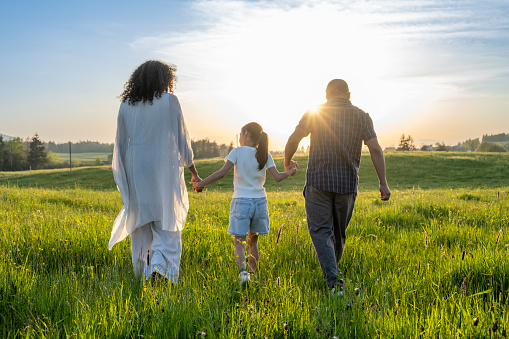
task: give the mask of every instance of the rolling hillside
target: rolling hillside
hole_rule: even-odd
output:
[[[386,154],[387,177],[390,189],[419,188],[425,189],[436,188],[486,188],[509,187],[509,154],[479,153],[425,152],[390,152]],[[23,187],[40,187],[60,189],[77,187],[101,190],[116,190],[110,166],[86,167],[73,169],[71,174],[68,169],[29,171],[25,172],[0,172],[0,185],[11,185]],[[307,164],[307,156],[295,157],[299,165],[299,169],[296,175],[280,183],[276,183],[268,174],[265,186],[268,191],[290,191],[301,190],[305,182],[305,171]],[[363,154],[359,174],[359,191],[372,190],[378,190],[378,181],[369,154]],[[223,159],[217,158],[195,161],[200,176],[204,178],[223,166]],[[208,190],[220,190],[229,191],[233,190],[233,170],[225,178],[207,187]],[[283,171],[283,157],[275,157],[275,162],[278,169]],[[186,180],[190,181],[190,174],[186,171]]]

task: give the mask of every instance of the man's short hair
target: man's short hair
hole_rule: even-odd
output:
[[[344,94],[349,93],[349,90],[348,85],[344,80],[340,79],[334,79],[329,82],[326,89],[326,93],[331,93],[329,94],[336,93],[342,93],[340,94],[346,93]]]

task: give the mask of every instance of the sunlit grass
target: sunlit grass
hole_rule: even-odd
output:
[[[207,333],[207,337],[352,337],[389,337],[416,336],[421,332],[425,337],[474,336],[489,336],[496,320],[501,332],[508,322],[507,295],[509,286],[508,241],[506,230],[508,222],[509,189],[398,190],[389,203],[379,202],[376,192],[360,192],[348,235],[347,246],[341,266],[347,286],[344,298],[332,301],[328,297],[306,228],[303,199],[300,193],[268,193],[272,232],[260,239],[260,267],[255,280],[246,292],[237,285],[232,238],[226,233],[231,192],[191,194],[191,208],[183,239],[181,276],[176,287],[153,287],[136,280],[132,275],[129,241],[117,244],[111,252],[107,250],[110,228],[121,203],[117,192],[102,192],[79,189],[57,190],[3,187],[0,194],[0,315],[2,336],[42,337],[69,336],[103,337],[120,336],[193,337],[199,332]],[[276,243],[277,231],[283,223],[281,239]],[[474,326],[473,318],[479,318],[478,326]]]
[[[110,251],[106,250],[112,223],[121,206],[120,196],[113,185],[109,169],[79,169],[67,182],[62,171],[43,171],[0,175],[4,186],[0,186],[0,336],[33,338],[48,337],[200,337],[206,333],[207,338],[333,338],[383,337],[388,338],[504,337],[508,325],[509,255],[509,185],[504,185],[504,157],[494,162],[502,172],[478,174],[487,183],[476,189],[474,180],[461,186],[461,178],[469,176],[479,164],[492,159],[483,155],[471,160],[475,165],[458,164],[465,171],[448,176],[444,167],[430,167],[443,175],[433,189],[423,189],[411,181],[434,183],[427,177],[421,178],[421,167],[436,160],[434,155],[419,156],[388,154],[388,170],[406,174],[399,177],[399,185],[392,184],[397,178],[388,179],[394,192],[389,202],[380,202],[370,163],[362,163],[361,184],[353,219],[347,232],[347,246],[340,266],[346,282],[345,297],[329,299],[307,230],[302,193],[304,171],[280,184],[267,185],[271,226],[270,234],[260,237],[260,263],[257,277],[247,290],[239,289],[233,253],[233,239],[226,233],[232,191],[227,181],[209,188],[201,194],[190,193],[190,209],[183,237],[181,273],[177,286],[151,286],[133,278],[129,239],[118,244]],[[219,168],[222,160],[196,162],[202,176]],[[457,155],[451,154],[442,161],[454,162]],[[452,182],[455,189],[443,188],[445,181]],[[501,179],[494,183],[486,179],[488,175]],[[282,234],[277,242],[277,234],[282,224]],[[419,168],[405,167],[409,161]]]

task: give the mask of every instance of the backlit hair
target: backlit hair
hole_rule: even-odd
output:
[[[161,61],[153,60],[149,60],[140,65],[132,74],[124,86],[124,90],[120,96],[123,102],[127,101],[129,105],[134,105],[138,102],[142,101],[144,103],[148,101],[151,105],[154,98],[160,98],[162,93],[166,91],[173,94],[174,84],[176,78],[175,74],[176,70],[176,66],[171,64],[167,64]]]
[[[263,129],[261,125],[255,122],[252,122],[245,125],[241,128],[241,132],[247,131],[250,137],[257,145],[256,158],[258,162],[258,170],[262,170],[265,166],[267,162],[268,158],[268,137],[267,133],[263,131]]]

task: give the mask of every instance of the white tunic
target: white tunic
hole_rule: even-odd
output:
[[[154,98],[153,104],[139,102],[134,105],[130,105],[126,102],[121,103],[118,116],[116,136],[112,162],[114,179],[121,194],[124,206],[114,222],[108,247],[111,251],[114,244],[123,240],[136,229],[152,221],[160,222],[163,230],[170,231],[179,231],[183,229],[189,207],[188,195],[184,179],[184,168],[190,167],[193,163],[193,153],[191,147],[191,142],[183,118],[179,102],[175,95],[168,93],[163,93],[161,98]]]

